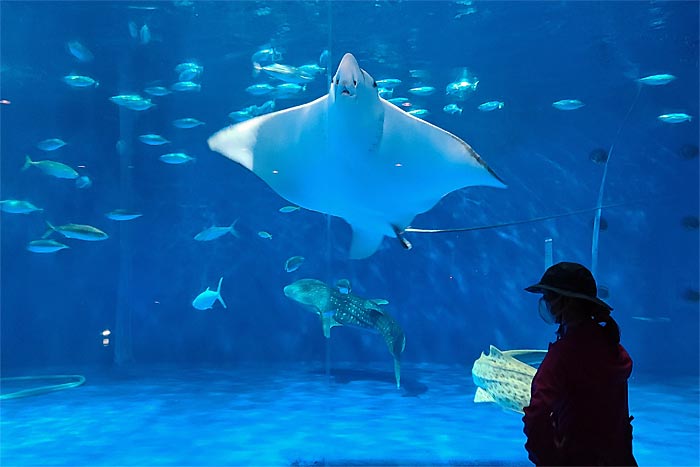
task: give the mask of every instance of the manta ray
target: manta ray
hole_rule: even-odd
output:
[[[320,317],[325,338],[330,338],[330,329],[335,326],[349,326],[376,331],[384,337],[387,346],[394,359],[394,371],[397,388],[400,388],[400,357],[405,347],[405,336],[400,326],[379,304],[387,301],[366,299],[350,293],[344,293],[335,288],[330,287],[320,280],[312,279],[300,279],[284,287],[285,295],[295,301],[310,308]]]
[[[501,351],[494,346],[490,346],[490,353],[486,355],[482,352],[480,358],[475,361],[472,370],[472,377],[477,389],[474,399],[474,403],[493,402],[508,410],[523,413],[523,408],[529,405],[530,401],[532,380],[537,370],[532,365],[539,365],[547,352],[543,350],[519,350]]]
[[[281,196],[290,202],[307,209],[339,217],[349,223],[353,232],[350,257],[356,259],[369,257],[377,250],[385,236],[399,238],[407,249],[411,246],[401,235],[416,215],[429,210],[447,194],[460,188],[477,185],[504,188],[505,184],[468,144],[453,134],[409,114],[378,96],[377,82],[360,66],[352,54],[346,53],[342,59],[332,80],[328,94],[306,104],[264,115],[225,128],[208,138],[209,147],[256,174]]]

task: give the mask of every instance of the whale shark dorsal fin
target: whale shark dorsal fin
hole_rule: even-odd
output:
[[[376,312],[382,315],[388,315],[387,311],[381,308],[381,306],[374,301],[372,300],[366,300],[365,304],[365,308],[374,312]]]
[[[477,388],[474,398],[474,403],[491,403],[495,402],[495,399],[487,392],[481,388]]]
[[[508,355],[503,354],[505,353],[499,350],[499,349],[492,345],[490,345],[489,357],[496,358],[504,358]]]

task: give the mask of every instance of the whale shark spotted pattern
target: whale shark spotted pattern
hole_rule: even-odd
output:
[[[405,336],[400,326],[376,301],[360,297],[350,293],[344,293],[335,288],[330,287],[320,280],[312,279],[300,279],[284,287],[285,296],[311,308],[320,317],[325,338],[330,338],[330,329],[335,326],[348,326],[372,330],[382,335],[390,352],[394,359],[394,371],[397,388],[400,387],[400,357],[405,347]]]
[[[342,59],[331,83],[329,93],[309,103],[254,118],[223,129],[208,139],[209,147],[255,173],[283,198],[306,209],[341,217],[351,225],[353,233],[350,257],[356,259],[368,257],[377,250],[385,236],[398,237],[416,215],[429,210],[445,195],[460,188],[477,185],[504,188],[504,184],[469,145],[451,133],[411,115],[379,97],[376,82],[367,72],[360,68],[354,56],[348,53]]]
[[[472,377],[477,389],[474,399],[474,403],[493,402],[505,409],[523,413],[523,408],[529,405],[531,396],[531,388],[532,380],[537,370],[531,365],[540,364],[547,352],[543,350],[518,350],[502,351],[491,345],[488,356],[483,353],[474,363],[472,370]]]

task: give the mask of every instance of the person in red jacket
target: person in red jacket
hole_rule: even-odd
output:
[[[527,437],[526,447],[531,461],[536,465],[597,466],[605,465],[637,466],[632,450],[632,428],[628,405],[628,381],[632,368],[632,360],[620,342],[619,326],[610,315],[612,308],[597,297],[596,281],[588,269],[577,263],[561,262],[547,269],[539,282],[525,289],[529,292],[542,294],[539,303],[539,314],[546,323],[559,325],[556,342],[552,343],[532,382],[530,405],[524,408],[524,432]]]

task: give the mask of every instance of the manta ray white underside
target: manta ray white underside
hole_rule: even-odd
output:
[[[219,131],[208,140],[209,147],[252,171],[285,199],[307,209],[340,217],[352,225],[353,235],[350,257],[356,259],[370,256],[377,250],[384,236],[394,236],[407,227],[416,215],[430,209],[444,196],[454,190],[469,186],[505,187],[504,183],[485,163],[469,145],[449,132],[406,113],[378,96],[376,82],[368,73],[361,69],[353,56],[348,53],[342,58],[327,95],[306,104],[254,118]]]

